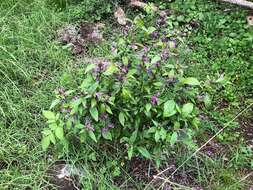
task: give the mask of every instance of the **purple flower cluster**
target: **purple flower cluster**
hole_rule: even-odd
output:
[[[169,55],[169,50],[170,49],[166,48],[162,50],[161,57],[163,61],[166,61],[168,59]]]
[[[142,56],[142,60],[145,64],[146,63],[150,61],[150,58],[148,56],[144,55]]]
[[[158,28],[165,27],[167,26],[167,17],[165,16],[161,16],[163,17],[158,18],[156,24]]]
[[[100,115],[100,119],[105,121],[105,119],[106,121],[109,117],[107,113],[103,113]]]
[[[123,66],[121,69],[121,71],[125,74],[127,74],[129,69],[129,67],[127,66]]]
[[[98,100],[99,99],[102,97],[103,93],[99,92],[97,92],[96,94],[95,92],[95,96]]]
[[[134,42],[131,46],[131,47],[134,51],[138,49],[138,47]]]
[[[71,109],[69,108],[65,109],[67,108],[61,108],[60,112],[63,113],[65,113],[66,114],[71,112]]]
[[[159,38],[159,34],[156,30],[155,32],[151,33],[151,37],[153,40],[157,40]]]
[[[96,66],[93,70],[93,75],[99,79],[98,76],[99,74],[105,71],[106,71],[107,68],[109,64],[110,63],[106,60],[99,60],[96,64]]]
[[[131,24],[127,24],[123,29],[123,33],[126,37],[128,35],[131,28],[132,27]]]
[[[89,130],[94,132],[95,130],[95,129],[92,125],[90,119],[87,118],[85,122],[85,128]]]
[[[77,96],[73,96],[72,99],[74,101],[78,100],[79,97]]]
[[[101,131],[102,131],[102,135],[103,134],[107,133],[109,129],[113,129],[115,127],[114,124],[110,124],[112,123],[108,124],[105,128],[104,126]]]
[[[158,98],[160,95],[159,91],[158,93],[152,96],[150,101],[152,105],[157,105],[158,103]]]

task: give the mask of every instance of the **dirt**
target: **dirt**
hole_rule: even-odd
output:
[[[73,55],[79,55],[85,53],[85,48],[88,43],[99,43],[103,41],[103,34],[100,30],[104,25],[99,23],[95,23],[81,22],[80,24],[76,26],[72,25],[68,25],[60,28],[57,31],[57,41],[58,41],[63,45],[67,45],[71,47],[71,51]]]
[[[58,188],[58,190],[79,190],[78,176],[73,176],[68,174],[64,174],[64,168],[66,167],[66,163],[62,162],[58,162],[54,164],[46,171],[48,172],[46,172],[48,179],[49,183]],[[48,190],[52,189],[52,185],[51,187],[47,188],[47,190]]]
[[[153,163],[148,160],[142,158],[136,157],[135,157],[131,159],[133,160],[127,162],[126,165],[129,168],[125,169],[129,176],[126,176],[128,179],[130,175],[133,182],[130,181],[125,188],[126,189],[136,189],[135,184],[147,184],[152,181],[152,185],[158,188],[163,182],[162,180],[158,179],[154,180],[154,175],[158,174],[160,170],[161,171],[167,168],[170,168],[160,177],[168,177],[176,168],[176,161],[172,159],[166,162],[168,163],[164,163],[158,171],[156,167]],[[190,171],[179,170],[175,175],[170,178],[171,181],[178,184],[189,187],[192,187],[196,189],[203,189],[198,186],[198,185],[194,180],[196,176],[193,171],[188,170]],[[122,177],[123,175],[119,176],[121,177],[115,177],[114,181],[117,186],[118,186],[122,185],[125,181],[124,177]],[[165,189],[172,189],[172,188],[171,184],[165,184],[164,190]]]
[[[249,117],[243,117],[239,118],[239,122],[240,126],[239,131],[242,135],[247,145],[253,150],[253,116]],[[251,111],[251,116],[253,112],[253,108],[251,108],[250,113]]]

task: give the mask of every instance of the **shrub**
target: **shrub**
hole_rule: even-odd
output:
[[[145,27],[152,22],[144,23],[150,19],[140,16],[135,18],[132,24],[125,27],[122,35],[112,47],[112,54],[108,56],[105,60],[98,61],[87,65],[83,72],[83,80],[78,88],[69,90],[61,89],[57,90],[56,95],[56,100],[54,100],[51,107],[55,110],[42,112],[48,121],[49,127],[44,130],[42,144],[45,150],[51,143],[56,144],[55,135],[66,148],[69,139],[73,136],[83,142],[102,144],[106,141],[113,141],[126,145],[129,160],[134,156],[139,155],[151,159],[155,159],[159,164],[160,154],[167,145],[173,145],[178,142],[189,144],[192,135],[199,122],[196,116],[197,110],[194,104],[200,82],[194,78],[184,76],[183,67],[179,63],[179,50],[176,39],[173,39],[165,33],[166,29],[166,18],[158,18],[155,27]]]

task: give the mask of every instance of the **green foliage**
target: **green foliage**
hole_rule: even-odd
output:
[[[114,48],[117,52],[108,56],[106,60],[95,63],[88,64],[84,70],[83,79],[78,88],[69,90],[59,89],[56,94],[56,100],[54,100],[51,107],[54,107],[55,112],[45,111],[44,116],[48,120],[49,128],[44,129],[43,147],[47,147],[49,136],[55,135],[60,140],[66,141],[61,130],[61,140],[55,130],[64,129],[67,140],[72,136],[79,137],[84,142],[90,142],[90,140],[102,144],[107,140],[112,140],[127,145],[129,159],[137,154],[147,158],[159,160],[159,155],[168,144],[174,145],[177,142],[187,142],[191,139],[191,135],[185,135],[195,127],[193,121],[197,120],[196,116],[197,110],[194,105],[200,83],[196,78],[190,77],[185,77],[182,67],[176,62],[174,56],[166,57],[167,54],[178,54],[178,50],[174,47],[167,46],[172,42],[177,43],[163,38],[164,36],[153,38],[151,34],[157,30],[161,30],[153,27],[146,28],[147,18],[139,16],[134,19],[134,24],[126,35],[121,36]],[[55,138],[50,138],[50,142],[54,143]],[[143,55],[139,55],[139,51],[143,51]],[[149,29],[152,28],[151,33]]]
[[[92,21],[96,20],[100,20],[111,13],[112,13],[113,5],[113,1],[107,0],[102,0],[104,1],[98,0],[83,0],[76,4],[70,5],[68,8],[68,10],[71,16],[71,18],[76,19],[83,19]]]

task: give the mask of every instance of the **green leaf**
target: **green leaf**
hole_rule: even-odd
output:
[[[155,141],[158,142],[159,142],[160,136],[160,132],[157,130],[155,133]]]
[[[147,112],[149,112],[152,106],[150,103],[147,103],[145,106]]]
[[[90,138],[97,143],[97,140],[95,135],[94,132],[89,130],[88,133]]]
[[[184,104],[182,110],[183,117],[184,115],[185,117],[189,115],[191,112],[192,114],[193,108],[193,104],[191,103],[186,103],[188,104]]]
[[[92,109],[91,107],[89,111],[91,115],[95,121],[98,121],[98,111],[96,107],[92,107]]]
[[[110,75],[111,75],[115,72],[119,70],[118,69],[116,65],[114,64],[110,64],[108,68],[107,69],[103,74],[107,76]]]
[[[47,136],[43,137],[43,138],[41,142],[42,146],[42,148],[45,152],[48,148],[50,144],[50,136]]]
[[[133,155],[133,147],[132,144],[128,150],[128,158],[130,161]]]
[[[163,128],[161,128],[160,132],[160,136],[162,140],[165,140],[167,135],[167,133],[165,129]]]
[[[155,27],[148,27],[147,30],[148,35],[149,34],[153,33],[156,29]]]
[[[95,83],[95,82],[91,75],[88,75],[87,78],[84,79],[80,87],[83,91],[86,91],[89,87]]]
[[[106,131],[108,132],[102,133],[103,138],[104,138],[108,140],[112,140],[112,135],[110,131]]]
[[[63,140],[64,138],[64,132],[62,127],[58,126],[55,130],[56,131],[54,131],[56,136],[59,140]]]
[[[53,108],[61,102],[61,100],[57,99],[55,100],[51,103],[50,110]]]
[[[152,58],[151,63],[152,64],[154,64],[161,60],[161,57],[160,56],[156,56]]]
[[[143,156],[146,158],[150,159],[151,157],[151,156],[147,149],[143,147],[139,147],[137,148],[138,150],[141,154]]]
[[[175,114],[176,113],[175,108],[176,104],[174,100],[168,100],[168,101],[164,103],[164,108],[163,117],[169,117]]]
[[[132,144],[136,141],[138,132],[136,129],[132,134],[129,140],[130,143]]]
[[[155,133],[157,129],[156,127],[152,127],[148,129],[148,133]]]
[[[43,115],[46,119],[51,120],[55,120],[55,114],[53,112],[49,111],[43,111]]]
[[[178,138],[178,136],[177,132],[173,132],[173,133],[170,140],[170,144],[173,145],[175,144]]]
[[[177,21],[182,22],[186,19],[185,18],[183,15],[179,15],[181,16],[177,16]]]
[[[96,65],[94,64],[90,64],[86,67],[85,74],[86,74],[90,71],[96,67]]]
[[[56,140],[54,134],[51,132],[49,136],[50,137],[50,141],[54,144],[56,144]]]
[[[123,64],[126,66],[127,66],[129,62],[128,57],[124,56],[123,55],[122,60]]]
[[[122,126],[124,126],[125,122],[125,116],[123,112],[120,112],[119,115],[119,120]]]
[[[210,107],[210,106],[212,102],[210,97],[207,93],[204,98],[204,103],[206,108]]]
[[[91,101],[91,107],[93,107],[97,105],[97,102],[95,98],[94,97]]]
[[[110,106],[106,105],[106,110],[109,114],[113,114],[111,109]]]
[[[192,85],[192,86],[196,86],[200,85],[200,83],[196,78],[190,77],[188,78],[184,78],[183,80],[183,84]]]

